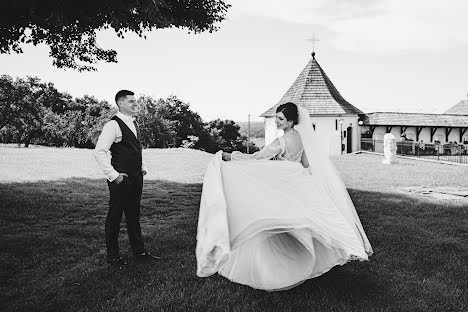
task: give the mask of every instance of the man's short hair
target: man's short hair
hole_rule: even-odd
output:
[[[129,95],[134,95],[134,92],[127,90],[121,90],[117,92],[115,96],[115,101],[117,105],[118,103],[118,101],[122,98],[124,98],[128,96]]]

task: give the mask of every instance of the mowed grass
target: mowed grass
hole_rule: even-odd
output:
[[[373,155],[350,155],[334,159],[353,200],[375,253],[368,262],[354,262],[334,268],[329,272],[287,291],[269,293],[233,283],[217,275],[207,278],[197,278],[195,253],[197,220],[203,173],[211,156],[201,152],[181,149],[145,151],[150,173],[145,183],[142,204],[142,226],[147,248],[163,257],[159,262],[146,264],[132,263],[122,271],[111,270],[105,265],[104,224],[108,199],[107,187],[88,150],[38,149],[0,149],[0,223],[1,310],[10,311],[322,311],[468,311],[468,202],[440,200],[401,192],[400,187],[415,186],[468,186],[468,168],[401,159],[398,165],[386,166],[381,164],[381,157]],[[122,223],[121,248],[124,257],[131,259],[128,240]],[[33,177],[25,171],[38,170]]]
[[[77,178],[103,179],[103,175],[94,159],[93,150],[68,148],[54,148],[42,147],[20,148],[4,147],[8,145],[0,145],[0,182],[29,182]],[[202,183],[206,165],[212,155],[201,151],[182,148],[178,149],[143,149],[143,158],[148,169],[147,180],[156,180],[160,179],[188,183]]]

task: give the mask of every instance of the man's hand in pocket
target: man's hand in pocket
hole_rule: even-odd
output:
[[[119,173],[119,176],[114,180],[116,184],[120,184],[124,179],[124,177],[127,177],[128,179],[128,175],[125,173]]]

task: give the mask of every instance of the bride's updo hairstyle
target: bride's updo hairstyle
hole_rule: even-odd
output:
[[[298,110],[296,104],[295,104],[291,102],[287,102],[278,106],[276,110],[276,113],[282,112],[288,121],[292,121],[294,126],[298,124]]]

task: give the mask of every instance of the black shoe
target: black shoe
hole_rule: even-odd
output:
[[[125,265],[129,264],[121,257],[116,257],[118,258],[107,258],[106,262],[112,267],[119,269],[122,269]]]
[[[145,261],[160,260],[160,257],[157,256],[149,253],[150,252],[141,252],[143,253],[135,254],[135,259],[138,261]]]

